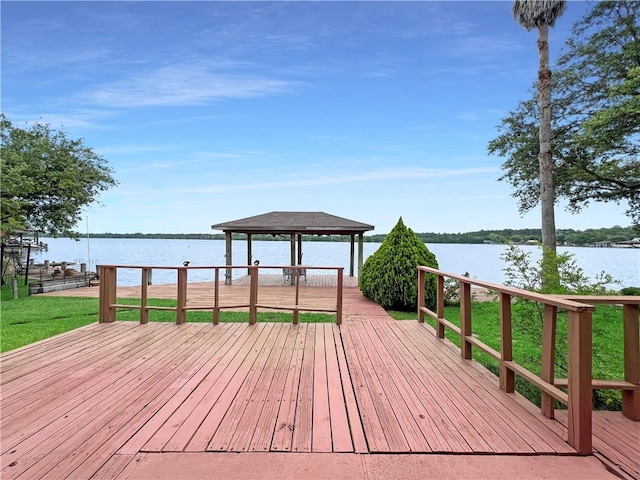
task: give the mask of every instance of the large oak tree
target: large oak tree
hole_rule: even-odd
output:
[[[2,193],[0,230],[7,236],[19,229],[32,228],[58,236],[76,237],[76,233],[72,230],[80,219],[82,208],[96,202],[100,193],[117,184],[105,159],[84,144],[83,139],[70,139],[64,132],[51,129],[49,125],[37,123],[25,129],[14,126],[5,116],[0,114],[1,139],[0,152],[0,170]]]

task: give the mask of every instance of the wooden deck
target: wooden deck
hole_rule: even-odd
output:
[[[112,478],[127,470],[139,454],[170,452],[305,452],[501,454],[522,455],[571,455],[576,453],[564,440],[567,431],[558,421],[546,419],[520,397],[500,391],[495,378],[475,362],[464,361],[447,343],[436,339],[429,327],[414,321],[392,322],[375,303],[364,300],[358,289],[345,289],[345,323],[339,326],[332,324],[173,324],[120,322],[113,324],[94,324],[2,355],[1,478]],[[618,450],[630,479],[639,476],[636,449],[637,425],[618,414],[626,449]],[[614,430],[598,431],[598,421],[593,431],[611,444]]]
[[[305,277],[301,277],[300,282],[300,286],[307,287],[337,287],[337,275],[317,274],[309,273]],[[269,274],[260,273],[258,280],[260,286],[285,286],[290,285],[283,275]],[[358,277],[345,275],[343,278],[343,286],[347,288],[352,287],[358,287]],[[250,286],[250,276],[247,275],[233,280],[233,285],[238,286]]]

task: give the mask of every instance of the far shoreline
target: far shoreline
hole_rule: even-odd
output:
[[[541,243],[541,229],[503,229],[501,230],[485,230],[462,233],[439,233],[429,232],[416,234],[421,241],[428,244],[490,244],[537,245]],[[610,228],[590,229],[583,230],[563,229],[557,229],[558,246],[608,247],[607,243],[625,242],[640,237],[640,231],[627,227],[614,226]],[[108,233],[77,233],[76,238],[151,239],[194,240],[225,240],[225,235],[221,233]],[[325,236],[303,235],[302,239],[306,242],[350,242],[350,235]],[[255,241],[290,241],[290,237],[286,235],[266,235],[255,234],[251,237]],[[365,243],[382,243],[388,234],[371,234],[362,236]],[[246,234],[233,234],[234,240],[246,240]],[[40,234],[40,238],[57,238],[49,234]]]

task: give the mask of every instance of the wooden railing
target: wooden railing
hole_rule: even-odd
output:
[[[628,418],[634,421],[640,421],[640,307],[640,296],[603,296],[581,295],[561,295],[565,299],[589,304],[622,305],[623,309],[624,372],[624,381],[593,379],[592,384],[593,389],[602,389],[621,390],[622,396],[622,413]],[[555,385],[560,386],[566,386],[566,379],[555,379]]]
[[[293,307],[285,307],[278,305],[262,304],[258,303],[258,275],[260,270],[275,269],[282,273],[282,266],[199,266],[188,267],[130,266],[99,265],[100,279],[100,292],[99,323],[108,323],[116,321],[116,309],[131,309],[140,311],[140,323],[145,324],[149,322],[149,311],[155,310],[176,311],[176,324],[183,324],[186,320],[186,311],[211,310],[213,315],[212,320],[214,324],[218,324],[220,319],[220,312],[225,309],[247,308],[249,313],[249,324],[256,323],[258,309],[289,310],[293,312],[293,323],[297,325],[300,312],[336,313],[336,324],[342,324],[343,267],[323,267],[299,266],[287,267],[295,271],[295,276],[299,277],[299,269],[337,271],[336,308],[313,308],[300,305],[300,282],[296,280],[294,289],[295,301]],[[247,302],[233,305],[220,305],[220,271],[226,271],[231,268],[240,268],[249,270],[250,282]],[[176,307],[166,307],[148,305],[148,280],[152,270],[176,270]],[[208,270],[214,270],[213,281],[213,304],[192,306],[187,305],[188,282],[188,272],[192,270]],[[141,273],[140,305],[117,304],[117,269],[139,269]],[[229,286],[225,288],[242,288]]]
[[[516,374],[540,389],[542,395],[541,412],[551,419],[554,415],[554,398],[568,407],[568,442],[579,454],[592,454],[592,388],[616,388],[623,391],[623,414],[634,420],[640,420],[640,357],[638,323],[638,308],[640,298],[631,296],[601,297],[563,296],[545,295],[470,278],[427,267],[418,267],[419,292],[418,305],[418,320],[423,323],[427,314],[435,320],[435,333],[438,338],[444,338],[446,327],[460,336],[461,357],[472,360],[472,347],[478,348],[499,362],[500,388],[509,393],[514,392]],[[595,309],[590,303],[624,304],[625,381],[592,380],[592,313]],[[522,298],[544,305],[541,362],[541,374],[537,375],[513,360],[512,317],[511,307],[513,298]],[[498,294],[500,305],[500,352],[494,349],[473,336],[472,327],[472,285],[488,289]],[[568,319],[568,379],[556,379],[554,372],[557,308],[566,310]],[[444,295],[445,277],[457,280],[460,285],[460,328],[444,317]],[[426,308],[424,294],[427,274],[435,274],[437,281],[437,295],[436,312]]]

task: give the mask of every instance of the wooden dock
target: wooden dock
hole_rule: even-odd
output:
[[[213,452],[284,452],[374,454],[393,453],[570,456],[576,453],[566,442],[566,430],[560,421],[545,418],[518,394],[507,394],[498,388],[496,378],[474,361],[464,360],[448,343],[437,339],[430,327],[415,321],[394,322],[378,305],[363,298],[357,288],[345,288],[344,324],[183,324],[117,322],[112,324],[93,324],[2,355],[1,478],[126,478],[142,455],[186,455]],[[625,478],[640,478],[638,425],[619,414],[603,416],[594,411],[594,445],[599,456]],[[599,445],[613,446],[611,452]],[[194,289],[190,301],[197,301]]]

